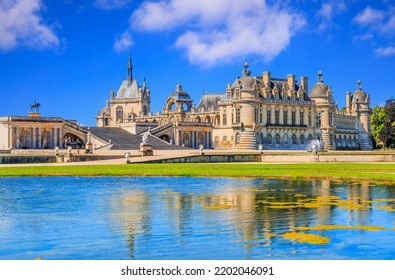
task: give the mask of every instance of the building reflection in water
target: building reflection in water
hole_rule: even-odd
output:
[[[111,219],[120,227],[115,229],[127,234],[130,253],[130,258],[135,258],[135,251],[136,247],[150,246],[150,241],[154,236],[152,223],[161,223],[164,230],[178,237],[179,243],[173,246],[182,246],[192,240],[184,237],[194,236],[198,230],[205,230],[205,233],[216,234],[231,233],[235,242],[243,242],[247,258],[256,247],[266,251],[266,256],[270,256],[272,249],[273,238],[283,233],[297,231],[298,226],[333,225],[340,223],[344,225],[366,225],[369,221],[369,213],[372,208],[372,199],[371,188],[368,183],[339,183],[326,180],[319,181],[287,180],[246,180],[244,186],[214,187],[212,193],[183,193],[172,191],[165,191],[153,193],[142,191],[127,191],[120,195],[115,195],[112,200],[112,208]],[[392,198],[394,193],[389,193]]]

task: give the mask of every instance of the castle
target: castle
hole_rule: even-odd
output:
[[[129,73],[116,93],[112,90],[104,108],[97,115],[97,127],[91,128],[83,127],[73,120],[66,120],[60,117],[41,117],[38,112],[30,112],[28,116],[10,116],[0,117],[0,149],[6,150],[13,149],[82,148],[86,148],[88,141],[93,149],[138,149],[138,144],[141,140],[141,134],[148,132],[157,149],[200,148],[254,150],[260,148],[267,150],[306,150],[312,140],[319,140],[323,150],[372,150],[372,143],[370,117],[371,112],[369,95],[361,89],[361,81],[357,81],[357,88],[354,93],[346,92],[346,107],[339,111],[334,101],[331,87],[324,83],[322,73],[318,72],[318,80],[309,92],[308,78],[302,76],[299,83],[292,74],[285,79],[273,78],[270,72],[263,72],[261,76],[253,76],[246,61],[240,76],[226,86],[224,93],[204,93],[196,107],[188,94],[179,83],[165,101],[163,111],[152,114],[151,109],[151,93],[144,79],[141,86],[133,76],[133,66],[130,56],[127,69]]]
[[[323,80],[323,74],[319,71],[317,83],[309,90],[307,77],[301,77],[299,84],[292,73],[285,79],[271,77],[271,72],[263,72],[261,76],[253,76],[246,61],[240,77],[236,78],[232,84],[228,84],[224,93],[204,94],[196,107],[190,96],[183,88],[181,84],[177,85],[175,91],[171,92],[165,102],[163,111],[153,114],[150,109],[151,101],[151,93],[145,80],[141,86],[133,76],[133,66],[129,56],[127,78],[123,81],[117,93],[112,90],[104,108],[97,114],[97,127],[119,127],[133,134],[138,134],[150,128],[151,134],[173,145],[196,148],[202,145],[206,148],[223,149],[257,149],[260,144],[263,149],[289,150],[294,149],[304,150],[312,139],[319,139],[325,150],[372,150],[370,116],[371,112],[369,95],[361,89],[361,81],[357,81],[357,88],[354,93],[346,92],[346,107],[339,111],[333,97],[332,89]]]

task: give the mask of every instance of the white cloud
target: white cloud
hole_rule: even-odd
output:
[[[395,55],[395,47],[381,47],[376,49],[375,48],[375,52],[377,56],[381,57]]]
[[[59,38],[54,33],[52,29],[44,23],[42,18],[38,13],[45,9],[40,0],[0,0],[0,49],[9,50],[21,46],[25,46],[42,49],[43,48],[51,48],[59,46],[60,42]]]
[[[362,12],[358,13],[354,19],[354,22],[361,26],[366,28],[372,31],[384,34],[389,34],[391,35],[395,33],[395,8],[389,5],[388,4],[387,10],[378,10],[374,9],[369,6],[366,7]]]
[[[379,10],[376,10],[372,8],[369,6],[367,6],[362,12],[358,13],[356,17],[354,19],[355,22],[361,25],[367,25],[374,24],[378,22],[381,22],[384,18],[384,12]]]
[[[286,49],[295,33],[306,23],[302,15],[274,6],[269,6],[265,0],[245,0],[241,3],[237,3],[233,0],[163,0],[158,2],[146,1],[133,13],[130,20],[132,29],[142,31],[175,31],[179,33],[175,42],[175,47],[185,51],[190,62],[207,66],[220,62],[224,62],[239,58],[244,58],[249,55],[258,55],[269,61]]]
[[[95,4],[98,8],[106,10],[116,9],[124,7],[130,3],[132,1],[130,0],[95,0]]]
[[[133,40],[132,37],[128,31],[125,31],[122,35],[115,39],[114,48],[117,52],[120,52],[130,50],[130,48],[133,44]]]
[[[334,23],[334,16],[343,12],[346,11],[347,8],[344,2],[340,1],[331,1],[327,2],[324,2],[321,7],[316,14],[316,16],[320,21],[320,23],[318,27],[318,31],[320,32],[333,27]]]

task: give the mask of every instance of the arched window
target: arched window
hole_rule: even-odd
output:
[[[284,144],[286,144],[287,146],[288,142],[288,135],[286,134],[285,133],[283,137],[284,139]]]
[[[269,133],[267,136],[267,143],[270,144],[272,143],[272,135]]]
[[[297,138],[295,134],[292,134],[291,140],[292,138],[292,144],[297,144]]]
[[[105,118],[104,121],[104,126],[108,126],[109,125],[108,118]]]
[[[275,142],[277,145],[280,144],[280,135],[277,133],[275,136]]]
[[[200,123],[201,121],[201,120],[200,116],[197,116],[195,120],[196,123]]]
[[[205,118],[205,122],[208,123],[212,122],[211,121],[211,119],[209,115],[208,114]]]
[[[119,123],[123,122],[123,110],[122,106],[118,106],[116,110],[116,122]]]
[[[302,135],[300,135],[300,142],[301,144],[305,144],[305,137],[302,133]]]

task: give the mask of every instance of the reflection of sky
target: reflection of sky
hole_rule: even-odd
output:
[[[391,244],[395,235],[394,186],[371,186],[365,183],[351,183],[343,184],[326,181],[247,180],[218,178],[104,177],[54,177],[33,178],[0,178],[0,259],[32,259],[38,257],[47,259],[269,259],[395,259],[395,245]],[[372,225],[386,228],[379,231],[351,230],[307,231],[332,238],[327,245],[300,244],[282,237],[283,233],[297,231],[300,226],[308,227],[328,224],[349,226]]]

